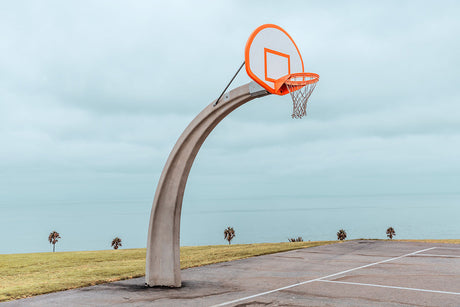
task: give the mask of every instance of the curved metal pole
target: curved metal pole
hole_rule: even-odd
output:
[[[219,104],[213,107],[214,102],[209,105],[194,118],[179,138],[169,156],[160,178],[155,195],[152,207],[148,235],[146,262],[146,286],[158,286],[181,287],[180,266],[180,221],[183,195],[189,173],[194,160],[201,146],[207,137],[220,121],[238,107],[258,97],[270,94],[255,82],[251,82],[235,89],[226,94]]]

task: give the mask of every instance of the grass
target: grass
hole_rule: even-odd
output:
[[[53,292],[143,276],[145,271],[145,249],[126,249],[120,250],[45,253],[11,254],[0,255],[0,302]],[[187,268],[222,262],[285,251],[334,243],[338,241],[317,241],[319,242],[271,243],[206,246],[186,247],[181,247],[181,268]]]
[[[421,240],[403,239],[399,239],[394,241],[411,242],[415,242],[434,243],[445,243],[456,244],[460,244],[460,239],[425,239]]]

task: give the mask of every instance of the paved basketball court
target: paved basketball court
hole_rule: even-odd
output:
[[[144,279],[140,278],[34,297],[3,304],[21,306],[92,306],[115,305],[144,306],[405,306],[409,305],[424,306],[460,306],[460,245],[361,240],[287,252],[189,269],[182,271],[183,287],[179,289],[159,288],[144,288]]]

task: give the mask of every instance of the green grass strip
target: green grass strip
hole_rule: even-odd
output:
[[[93,285],[143,276],[145,272],[145,249],[122,249],[115,250],[71,252],[12,254],[0,254],[0,302],[53,292]],[[313,242],[245,244],[209,246],[181,247],[181,269],[251,257],[285,251],[334,243],[338,241],[321,241]]]

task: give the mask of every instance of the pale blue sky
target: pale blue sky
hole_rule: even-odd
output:
[[[223,121],[207,139],[196,160],[189,178],[184,203],[187,208],[199,207],[202,199],[221,200],[299,196],[317,196],[393,194],[460,194],[460,112],[458,79],[460,46],[460,7],[456,1],[292,1],[288,2],[270,1],[73,1],[10,1],[0,3],[0,230],[4,246],[0,252],[32,251],[24,248],[55,229],[64,234],[83,228],[97,229],[98,218],[111,220],[111,213],[129,217],[130,212],[140,212],[134,218],[125,218],[126,229],[139,226],[140,237],[127,242],[128,247],[144,247],[149,211],[159,175],[170,151],[182,131],[198,112],[217,97],[244,59],[243,49],[250,32],[263,23],[275,23],[290,33],[302,53],[306,70],[321,74],[321,80],[309,103],[308,116],[300,121],[290,119],[291,102],[289,97],[271,96],[256,100],[240,108]],[[129,236],[106,221],[100,240],[107,240],[115,234]],[[78,218],[81,224],[71,226],[58,222],[81,211],[87,212]],[[232,87],[251,81],[243,70]],[[113,213],[110,208],[118,202],[134,205]],[[48,250],[46,242],[35,245],[32,250]],[[20,243],[9,235],[11,231],[22,234]],[[86,247],[69,243],[67,249]]]

